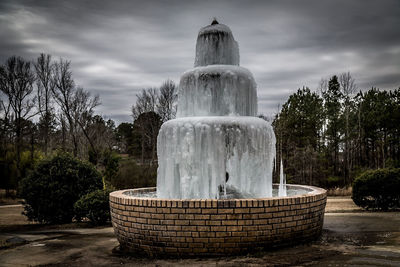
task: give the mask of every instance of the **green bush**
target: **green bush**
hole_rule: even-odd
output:
[[[20,195],[25,201],[25,209],[24,213],[30,220],[34,220],[43,223],[64,223],[71,222],[74,216],[74,203],[84,195],[97,189],[102,189],[102,181],[101,176],[91,164],[81,161],[65,154],[59,154],[51,159],[45,160],[39,163],[32,173],[25,178],[20,183]]]
[[[121,160],[119,165],[119,169],[116,175],[111,178],[111,184],[117,189],[139,188],[144,187],[152,187],[156,186],[157,174],[157,166],[155,165],[151,166],[147,165],[140,165],[136,163],[134,159],[126,158]]]
[[[119,168],[120,156],[118,155],[114,152],[109,151],[105,151],[104,154],[103,164],[104,168],[103,172],[103,176],[106,182],[110,182],[112,178],[116,176],[118,172]]]
[[[352,199],[357,205],[366,209],[382,209],[380,210],[396,209],[400,208],[400,169],[377,169],[379,170],[367,171],[365,172],[355,179],[353,186]]]
[[[74,208],[77,220],[79,221],[86,217],[94,224],[97,225],[104,224],[110,220],[109,199],[109,195],[112,190],[101,190],[101,189],[89,193],[83,196],[75,203]]]

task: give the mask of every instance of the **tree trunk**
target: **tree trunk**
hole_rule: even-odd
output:
[[[145,137],[143,132],[142,130],[141,146],[141,164],[144,165],[144,161],[145,147]]]
[[[73,153],[74,157],[77,157],[78,153],[78,145],[76,137],[74,131],[74,127],[72,123],[70,121],[70,127],[69,131],[72,139],[73,145]]]
[[[62,118],[61,122],[62,132],[62,150],[65,151],[66,147],[66,127],[65,122]]]
[[[344,159],[345,161],[344,180],[346,186],[349,180],[349,114],[348,107],[346,107],[346,124],[345,143],[345,148]]]
[[[48,135],[48,128],[49,127],[45,126],[45,131],[44,146],[44,150],[46,158],[48,154],[48,138],[49,140]]]
[[[33,164],[34,156],[34,134],[33,129],[31,133],[30,143],[31,147],[30,152],[31,161]]]
[[[17,175],[17,179],[18,181],[21,175],[20,170],[21,151],[22,141],[22,135],[21,131],[22,131],[21,123],[21,119],[19,118],[17,118],[16,123],[16,161]]]

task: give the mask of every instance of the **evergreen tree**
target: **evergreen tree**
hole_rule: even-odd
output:
[[[343,122],[340,117],[342,105],[343,95],[340,89],[340,85],[338,79],[335,74],[329,81],[327,90],[323,92],[324,103],[324,107],[327,121],[326,130],[324,136],[327,143],[327,155],[329,159],[330,164],[329,165],[333,167],[333,175],[338,175],[339,169],[339,147],[341,139],[341,134],[343,126]]]
[[[298,90],[295,94],[291,95],[286,103],[282,106],[282,110],[275,118],[273,122],[274,129],[277,137],[277,149],[278,153],[277,162],[280,162],[281,156],[283,159],[286,173],[289,179],[298,183],[306,183],[311,184],[315,182],[316,173],[318,169],[318,153],[320,149],[321,131],[323,120],[323,110],[322,99],[316,94],[311,92],[309,88],[303,88]]]

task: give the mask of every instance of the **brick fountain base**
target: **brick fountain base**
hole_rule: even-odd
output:
[[[326,190],[315,187],[299,185],[287,185],[288,189],[298,189],[310,191],[306,194],[284,197],[249,199],[209,199],[205,200],[193,199],[186,200],[174,199],[163,199],[134,196],[138,194],[155,191],[155,188],[146,188],[115,191],[110,194],[110,206],[112,222],[121,250],[138,254],[144,254],[148,256],[170,256],[177,257],[200,256],[213,256],[235,254],[241,254],[262,249],[296,244],[315,239],[321,234],[326,203]]]

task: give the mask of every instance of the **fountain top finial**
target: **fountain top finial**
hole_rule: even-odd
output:
[[[214,17],[212,22],[211,25],[219,24],[216,18],[217,17]]]

